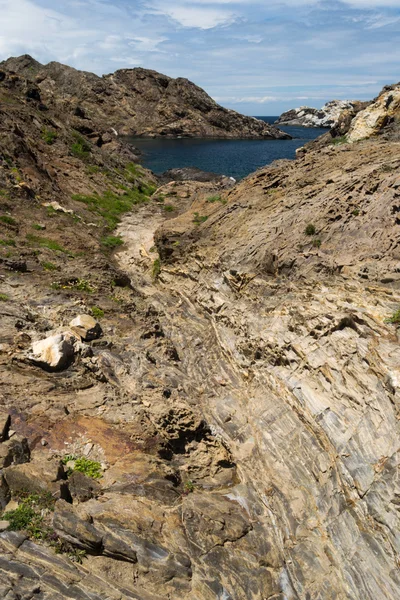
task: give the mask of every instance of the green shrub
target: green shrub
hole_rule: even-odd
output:
[[[124,188],[124,195],[119,195],[109,190],[102,194],[84,195],[80,194],[71,196],[73,200],[86,204],[90,211],[102,217],[110,229],[114,229],[120,221],[121,215],[131,210],[134,205],[140,204],[148,200],[148,196],[137,188],[132,189]]]
[[[319,239],[314,239],[312,245],[314,246],[312,247],[319,248],[321,245],[321,240]]]
[[[1,215],[0,217],[0,221],[4,223],[10,225],[15,226],[17,225],[17,221],[13,218],[11,216],[5,215]]]
[[[10,246],[15,247],[16,245],[16,244],[15,240],[11,239],[0,239],[0,246]]]
[[[102,477],[102,471],[100,463],[83,457],[77,457],[73,455],[64,456],[62,460],[63,464],[70,462],[74,465],[67,469],[67,475],[70,475],[74,472],[80,472],[87,476],[92,478],[97,479]]]
[[[357,216],[361,213],[360,212],[358,208],[357,208],[352,211],[352,215]]]
[[[43,248],[46,248],[50,250],[63,252],[64,254],[68,252],[57,242],[48,238],[44,238],[31,234],[27,234],[26,239],[30,242]]]
[[[161,262],[159,258],[158,258],[154,260],[152,268],[152,276],[154,280],[157,280],[161,272]]]
[[[342,137],[333,138],[332,140],[332,144],[335,145],[339,145],[347,143],[347,139],[346,136],[340,136]]]
[[[386,320],[387,323],[396,324],[396,325],[400,325],[400,309],[398,309],[391,317]]]
[[[163,208],[166,212],[173,212],[175,209],[176,208],[172,205],[164,205]]]
[[[45,144],[51,145],[56,141],[57,137],[57,133],[44,127],[41,134],[42,140],[43,140],[47,143]]]
[[[94,318],[99,319],[103,317],[104,317],[104,309],[103,311],[100,307],[94,306],[92,308],[91,306],[91,311]]]
[[[45,229],[45,226],[40,224],[34,224],[33,223],[32,228],[36,230],[41,231]]]
[[[4,293],[0,293],[0,301],[5,302],[9,300],[9,297],[5,294]]]
[[[91,147],[89,143],[78,133],[74,131],[73,136],[75,142],[71,145],[70,150],[72,155],[82,160],[86,160],[90,155]]]
[[[193,481],[189,480],[187,480],[184,484],[184,494],[186,495],[190,493],[194,492],[195,488]]]
[[[312,224],[308,224],[305,229],[305,234],[309,236],[315,235],[316,231],[316,229],[314,225]]]
[[[203,223],[208,220],[208,216],[202,216],[197,212],[194,213],[193,222],[197,225]]]
[[[30,494],[22,492],[18,498],[19,502],[19,506],[15,509],[7,512],[3,515],[3,519],[10,522],[9,529],[15,531],[25,531],[28,537],[38,540],[47,540],[53,534],[53,530],[46,524],[45,518],[46,514],[54,510],[55,500],[49,492],[36,493]]]
[[[117,247],[122,245],[124,243],[123,239],[119,236],[105,236],[107,237],[103,237],[101,241],[102,245],[110,249],[113,249]]]
[[[55,264],[51,262],[46,262],[46,261],[41,263],[43,268],[48,271],[53,271],[58,270],[58,268]]]
[[[227,202],[227,200],[222,198],[220,193],[216,195],[210,196],[207,198],[207,202],[210,203],[220,202],[222,204],[226,204]],[[276,191],[274,190],[273,190],[274,192]]]

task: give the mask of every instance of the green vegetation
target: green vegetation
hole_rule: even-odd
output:
[[[70,150],[72,155],[82,160],[87,160],[90,154],[91,148],[90,144],[77,132],[74,132],[73,135],[75,142],[71,145]]]
[[[314,224],[308,224],[305,229],[305,234],[309,236],[315,235],[316,231]]]
[[[5,294],[4,293],[0,293],[0,301],[4,302],[9,301],[9,297]]]
[[[69,252],[66,250],[57,242],[48,238],[44,238],[31,234],[27,234],[26,239],[33,244],[50,250],[63,252],[64,253]]]
[[[121,215],[131,210],[133,206],[144,202],[148,200],[148,196],[136,188],[129,190],[127,187],[123,195],[119,195],[109,190],[103,193],[103,195],[96,194],[90,195],[73,195],[72,199],[86,204],[90,211],[99,215],[105,220],[107,225],[110,229],[114,229],[119,223]]]
[[[11,169],[11,173],[12,173],[14,177],[18,184],[19,183],[20,183],[24,180],[19,172],[19,171],[16,167],[12,167]]]
[[[58,268],[55,264],[51,262],[46,261],[41,263],[43,268],[48,271],[53,271],[58,270]]]
[[[55,142],[57,138],[57,134],[55,131],[48,129],[44,127],[41,134],[42,140],[43,140],[47,143],[45,144],[51,145]]]
[[[54,532],[46,523],[45,517],[54,510],[55,500],[49,492],[43,492],[30,494],[23,492],[18,496],[19,505],[16,509],[6,512],[2,518],[10,523],[9,529],[15,531],[23,530],[31,538],[38,540],[48,540]]]
[[[173,212],[175,209],[176,208],[172,205],[164,205],[163,208],[166,212]]]
[[[113,236],[109,236],[103,237],[101,241],[102,245],[110,249],[114,249],[124,243],[122,238],[119,236]]]
[[[313,247],[318,248],[321,246],[321,240],[317,238],[313,240],[313,244],[312,242]]]
[[[71,290],[84,292],[88,293],[92,293],[95,291],[95,287],[86,279],[76,278],[78,279],[72,279],[68,281],[60,282],[55,281],[51,283],[51,288],[57,290]]]
[[[358,208],[357,208],[352,211],[352,215],[357,216],[361,213],[360,212]]]
[[[193,481],[189,480],[187,480],[184,484],[184,493],[187,494],[194,492],[195,488]]]
[[[157,280],[161,272],[161,262],[159,258],[158,258],[154,260],[152,268],[152,276],[154,280]]]
[[[346,136],[342,136],[342,137],[333,138],[332,140],[332,144],[335,145],[341,145],[347,143],[347,139]]]
[[[8,198],[9,196],[9,191],[5,189],[0,189],[0,198]]]
[[[74,464],[66,470],[69,477],[73,472],[80,472],[87,476],[92,478],[97,479],[102,477],[102,471],[100,462],[93,461],[84,457],[77,457],[73,455],[68,455],[63,457],[62,461],[65,465],[70,462]]]
[[[386,320],[387,323],[395,324],[396,325],[400,325],[400,309],[398,309],[391,317]]]
[[[208,217],[209,216],[202,216],[197,212],[194,213],[193,222],[197,225],[198,225],[207,221]]]
[[[55,210],[53,206],[48,206],[46,210],[48,216],[52,218],[58,216],[58,212]]]
[[[87,173],[90,174],[95,174],[101,172],[101,168],[97,165],[88,165],[86,168]]]
[[[0,246],[11,246],[15,247],[16,245],[16,244],[15,240],[11,239],[0,239]]]
[[[13,218],[11,216],[5,215],[1,215],[0,217],[0,221],[4,223],[10,225],[15,226],[17,225],[17,221]]]
[[[104,317],[104,309],[103,311],[100,307],[94,306],[90,308],[92,309],[91,310],[92,314],[95,319],[99,319],[103,317]]]
[[[45,226],[40,224],[34,224],[33,223],[32,228],[36,230],[41,231],[45,229]]]
[[[220,202],[222,204],[226,204],[227,202],[227,200],[223,199],[221,196],[221,194],[217,194],[217,195],[210,196],[207,198],[207,202],[210,203]]]

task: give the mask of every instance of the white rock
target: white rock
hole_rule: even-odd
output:
[[[49,202],[42,204],[44,205],[42,206],[54,208],[53,209],[58,212],[62,212],[68,214],[73,214],[73,210],[69,209],[67,209],[59,204],[57,201],[51,201],[53,202]]]
[[[7,530],[10,525],[10,522],[5,520],[1,520],[0,523],[0,532]]]
[[[74,346],[76,339],[72,332],[62,332],[36,342],[32,346],[32,351],[29,357],[31,361],[45,369],[52,370],[61,370],[68,367],[74,357],[75,351]]]
[[[102,334],[102,330],[100,325],[91,315],[81,314],[71,321],[69,325],[72,331],[81,337],[83,341],[88,341],[99,338]]]

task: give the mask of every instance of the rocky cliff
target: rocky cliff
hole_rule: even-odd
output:
[[[28,55],[12,58],[0,64],[0,68],[21,74],[36,84],[45,103],[70,116],[74,127],[85,133],[112,128],[120,134],[157,137],[199,137],[289,139],[289,135],[257,119],[221,107],[202,89],[185,78],[173,79],[154,71],[141,68],[119,70],[112,74],[101,77],[54,62],[45,66],[40,64]]]
[[[338,121],[340,116],[344,111],[351,114],[352,119],[358,111],[366,107],[369,103],[364,102],[352,101],[333,100],[325,104],[321,109],[317,109],[305,106],[287,111],[282,114],[276,122],[276,124],[284,125],[310,127],[331,128],[335,126]]]
[[[392,600],[399,598],[399,326],[400,320],[399,143],[388,135],[312,149],[295,161],[281,161],[260,170],[232,188],[224,181],[172,181],[159,186],[151,174],[138,166],[126,148],[107,134],[78,133],[62,110],[47,102],[41,90],[24,76],[6,72],[0,84],[0,508],[0,597],[8,599],[140,600],[283,600],[287,599]]]

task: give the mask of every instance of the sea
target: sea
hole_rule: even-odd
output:
[[[293,136],[291,140],[254,140],[228,139],[202,139],[184,138],[180,139],[148,138],[127,138],[130,143],[142,152],[141,163],[155,173],[159,174],[171,168],[196,167],[204,171],[208,171],[232,177],[239,180],[261,167],[269,164],[278,159],[291,159],[295,158],[296,149],[325,133],[328,129],[297,127],[283,126],[279,128]],[[257,118],[271,124],[277,120],[278,116],[262,116]]]

